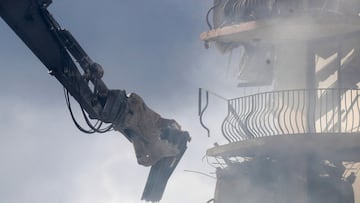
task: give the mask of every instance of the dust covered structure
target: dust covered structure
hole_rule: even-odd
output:
[[[241,49],[236,74],[239,80],[238,84],[239,88],[262,86],[270,87],[270,91],[258,92],[227,100],[228,113],[222,124],[222,135],[228,144],[217,145],[207,150],[207,156],[217,161],[217,182],[213,202],[218,203],[259,202],[334,203],[344,202],[349,203],[360,202],[360,181],[356,178],[360,169],[360,47],[360,1],[356,0],[215,0],[207,15],[208,31],[200,35],[207,48],[214,43],[222,54],[229,53],[236,49]],[[201,121],[207,105],[203,108],[204,100],[199,105]],[[200,99],[204,93],[208,96],[210,92],[202,91]]]

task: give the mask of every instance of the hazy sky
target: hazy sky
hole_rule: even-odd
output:
[[[58,1],[54,0],[49,9],[64,28],[70,30],[90,56],[104,67],[105,71],[104,81],[110,88],[127,90],[127,92],[135,92],[142,96],[147,104],[165,117],[175,119],[191,134],[192,138],[189,148],[169,182],[163,198],[163,203],[196,203],[205,202],[212,198],[215,186],[215,180],[193,173],[183,171],[194,170],[207,173],[215,171],[202,158],[215,139],[207,139],[205,131],[200,126],[197,115],[197,87],[204,87],[217,90],[223,88],[225,59],[214,49],[206,51],[198,35],[206,29],[205,15],[213,1],[174,0],[160,1],[106,0],[102,1],[84,0],[71,1],[67,0]],[[0,202],[9,203],[100,203],[126,203],[139,202],[150,169],[137,165],[132,146],[119,132],[113,132],[102,135],[88,135],[80,133],[73,124],[65,104],[61,86],[55,79],[47,74],[47,70],[5,23],[0,19],[0,83],[3,90],[0,97]],[[211,119],[206,122],[221,125],[217,120]]]

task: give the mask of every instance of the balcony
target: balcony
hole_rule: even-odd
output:
[[[360,103],[359,101],[360,89],[324,89],[306,90],[302,89],[300,90],[289,90],[260,93],[228,100],[228,114],[222,124],[222,133],[226,140],[230,142],[235,142],[257,138],[281,135],[313,134],[322,135],[338,133],[360,133]]]
[[[350,161],[360,161],[359,155],[360,127],[360,89],[314,89],[312,90],[300,89],[294,90],[286,90],[260,93],[227,100],[227,108],[228,112],[221,126],[222,136],[230,143],[209,149],[207,155],[213,157],[231,157],[238,156],[242,157],[265,156],[287,157],[291,154],[298,156],[303,153],[307,154],[314,153],[326,160],[330,159],[335,159]]]

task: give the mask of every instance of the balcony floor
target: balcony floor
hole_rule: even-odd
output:
[[[323,134],[309,134],[287,135],[282,135],[265,137],[222,145],[208,149],[207,154],[208,156],[217,157],[229,157],[233,156],[248,157],[262,156],[269,157],[276,159],[288,159],[294,157],[315,156],[324,160],[335,160],[360,162],[360,133],[325,133]]]
[[[349,34],[360,31],[360,16],[338,16],[326,14],[317,14],[305,13],[281,18],[279,17],[254,21],[231,25],[201,33],[200,38],[204,41],[216,41],[228,43],[231,42],[247,42],[260,41],[269,43],[293,40],[300,41],[304,41],[320,39],[339,36],[340,35]]]

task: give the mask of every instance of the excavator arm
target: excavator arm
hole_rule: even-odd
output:
[[[51,1],[47,0],[38,1],[34,0],[0,0],[0,15],[4,20],[23,41],[48,69],[50,74],[56,77],[56,78],[84,108],[91,118],[100,119],[104,110],[104,104],[98,101],[106,101],[106,97],[108,93],[108,89],[101,79],[101,74],[96,74],[96,72],[103,72],[100,67],[89,58],[85,52],[71,35],[68,31],[61,29],[58,23],[56,22],[48,11],[47,8]],[[90,79],[94,86],[96,81],[97,92],[91,91],[88,83]],[[73,58],[77,60],[85,74],[81,74]]]
[[[135,94],[128,96],[124,90],[108,89],[102,78],[104,72],[103,68],[89,57],[71,33],[60,26],[47,9],[52,0],[0,0],[0,15],[3,19],[41,61],[46,67],[50,75],[54,76],[64,87],[67,104],[75,124],[80,130],[86,133],[104,133],[111,129],[119,131],[133,144],[138,163],[145,166],[152,166],[143,194],[142,199],[148,201],[160,201],[168,180],[185,151],[190,137],[188,133],[181,130],[180,126],[175,120],[165,119],[145,105],[141,97]],[[90,129],[85,129],[78,124],[71,109],[70,95],[80,104],[83,115]],[[98,120],[99,125],[91,125],[90,119]],[[109,124],[107,128],[100,129],[103,123]]]

